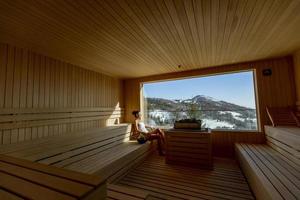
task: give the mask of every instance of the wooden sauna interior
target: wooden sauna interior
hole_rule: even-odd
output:
[[[0,0],[0,199],[112,199],[116,200],[161,199],[300,199],[300,8],[300,0],[88,0],[84,1],[76,0]],[[181,148],[195,148],[189,154],[181,152],[181,161],[191,157],[198,166],[204,163],[198,159],[196,150],[199,146],[210,144],[213,167],[208,169],[166,163],[164,157],[157,154],[155,141],[141,144],[130,138],[132,126],[134,122],[133,111],[142,109],[142,85],[146,83],[237,72],[251,70],[254,74],[258,129],[254,131],[232,130],[211,130],[209,142],[204,139],[198,143],[188,138],[176,141]],[[270,114],[272,109],[279,109],[275,125]],[[265,69],[272,72],[268,75],[264,74]]]

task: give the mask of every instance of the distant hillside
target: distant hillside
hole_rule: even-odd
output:
[[[233,129],[257,129],[256,114],[256,110],[231,103],[224,101],[201,95],[198,95],[190,99],[180,100],[171,100],[159,98],[147,98],[148,116],[148,123],[155,125],[160,125],[173,124],[175,120],[186,118],[195,118],[203,120],[204,126],[212,128]]]

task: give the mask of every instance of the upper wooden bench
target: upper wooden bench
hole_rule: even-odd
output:
[[[266,126],[265,129],[266,132],[267,144],[236,144],[236,154],[245,175],[257,199],[286,199],[290,200],[295,199],[299,199],[300,195],[300,159],[299,154],[300,148],[299,144],[300,140],[300,128],[294,127],[276,127]]]
[[[296,126],[300,127],[299,114],[299,112],[293,107],[267,107],[266,110],[268,115],[271,122],[274,127],[281,126]]]
[[[0,155],[0,199],[7,200],[12,199],[12,200],[16,199],[57,200],[67,200],[82,199],[86,200],[99,199],[106,199],[106,187],[105,180],[99,177],[66,170],[31,162],[26,160],[15,158],[8,156]]]
[[[300,128],[296,127],[279,127],[265,126],[265,131],[267,140],[267,144],[269,145],[278,151],[282,154],[291,159],[297,158],[295,159],[299,160],[300,158]]]
[[[141,145],[134,141],[129,141],[131,126],[130,124],[122,124],[103,128],[97,128],[86,130],[84,136],[82,131],[71,134],[38,139],[32,141],[28,141],[16,144],[4,145],[0,146],[0,154],[5,154],[11,156],[49,165],[58,167],[83,173],[100,175],[104,179],[112,178],[109,181],[116,178],[145,156],[149,154],[153,150],[152,145],[148,143]]]

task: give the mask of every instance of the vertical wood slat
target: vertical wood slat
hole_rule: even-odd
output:
[[[40,81],[40,56],[36,54],[34,54],[34,64],[33,69],[34,67],[33,80],[33,108],[37,108],[39,107],[39,103]]]
[[[7,49],[7,59],[5,64],[6,66],[6,71],[4,79],[5,79],[5,84],[4,103],[4,108],[10,108],[12,107],[13,99],[13,81],[14,63],[14,58],[15,48],[10,46],[8,46]],[[4,130],[3,133],[3,144],[7,144],[11,143],[11,135],[12,131],[10,130]]]
[[[60,62],[59,65],[59,88],[60,86],[59,91],[59,107],[63,108],[63,103],[64,93],[63,88],[64,90],[63,79],[63,73],[64,67],[62,62]]]
[[[116,91],[120,92],[121,87],[115,87],[122,83],[121,81],[102,74],[97,73],[57,60],[30,51],[26,49],[20,48],[10,45],[0,43],[0,109],[15,109],[17,113],[19,109],[45,109],[50,108],[57,109],[72,108],[115,107],[118,105],[123,105],[119,96],[114,96],[114,92],[106,92],[109,91]],[[82,121],[75,122],[46,125],[35,127],[20,127],[0,130],[0,145],[19,142],[21,141],[61,134],[72,131],[93,127],[98,127],[102,125],[103,119],[88,121],[83,118]],[[107,118],[112,117],[107,114]]]
[[[12,103],[12,108],[14,108],[18,109],[20,105],[20,82],[21,76],[20,78],[21,72],[21,59],[22,61],[21,49],[14,49],[14,62],[13,60],[14,65],[13,78]],[[11,132],[11,143],[14,143],[18,141],[18,134],[19,130],[17,129],[13,129]]]
[[[0,108],[2,108],[4,107],[5,99],[5,94],[6,78],[6,74],[7,56],[7,45],[3,44],[0,44]]]
[[[0,131],[0,144],[4,143],[3,142],[3,131]]]
[[[63,71],[63,107],[65,108],[67,107],[68,99],[68,66],[65,62],[64,64]]]
[[[45,98],[44,96],[45,103],[44,101],[45,108],[49,108],[50,106],[50,77],[51,73],[50,62],[49,60],[45,58]]]
[[[45,62],[45,58],[44,56],[40,56],[40,71],[39,88],[39,102],[38,107],[40,108],[44,108],[45,106],[45,85],[46,75],[45,73],[46,69]]]
[[[21,67],[20,87],[20,102],[19,107],[21,108],[25,108],[26,106],[27,90],[28,66],[28,51],[22,49]],[[19,131],[18,141],[24,141],[26,138],[26,129],[24,128],[20,128]]]
[[[55,99],[55,71],[54,60],[52,59],[49,60],[50,68],[50,75],[49,73],[50,79],[50,90],[49,94],[50,100],[49,99],[50,104],[50,108],[54,108],[55,107],[54,103]]]
[[[2,143],[3,144],[10,144],[11,142],[11,130],[3,130]]]
[[[10,108],[12,107],[13,99],[13,84],[14,76],[13,78],[14,72],[14,64],[15,58],[14,60],[15,52],[15,48],[10,46],[8,48],[8,57],[6,71],[6,76],[5,101],[5,108]]]
[[[28,77],[28,61],[29,61],[28,51],[23,50],[22,53],[22,59],[21,74],[20,91],[20,108],[25,108],[26,106],[27,91]]]
[[[33,73],[34,71],[33,64],[33,60],[34,60],[32,52],[29,52],[28,55],[28,60],[29,58],[28,64],[27,81],[27,95],[26,93],[27,97],[26,108],[30,108],[34,107],[32,106],[33,104],[32,105],[33,99],[33,75],[34,77]]]
[[[59,87],[60,89],[59,80],[59,62],[55,60],[54,63],[54,71],[55,69],[54,74],[54,107],[59,107]]]

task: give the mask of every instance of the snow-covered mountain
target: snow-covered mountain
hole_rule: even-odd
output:
[[[213,98],[206,96],[202,95],[198,95],[190,99],[180,100],[173,100],[158,98],[148,98],[146,99],[148,111],[147,116],[148,123],[152,125],[168,125],[172,126],[175,120],[186,118],[196,118],[202,120],[204,126],[214,129],[231,129],[252,130],[257,129],[256,114],[256,110]]]

